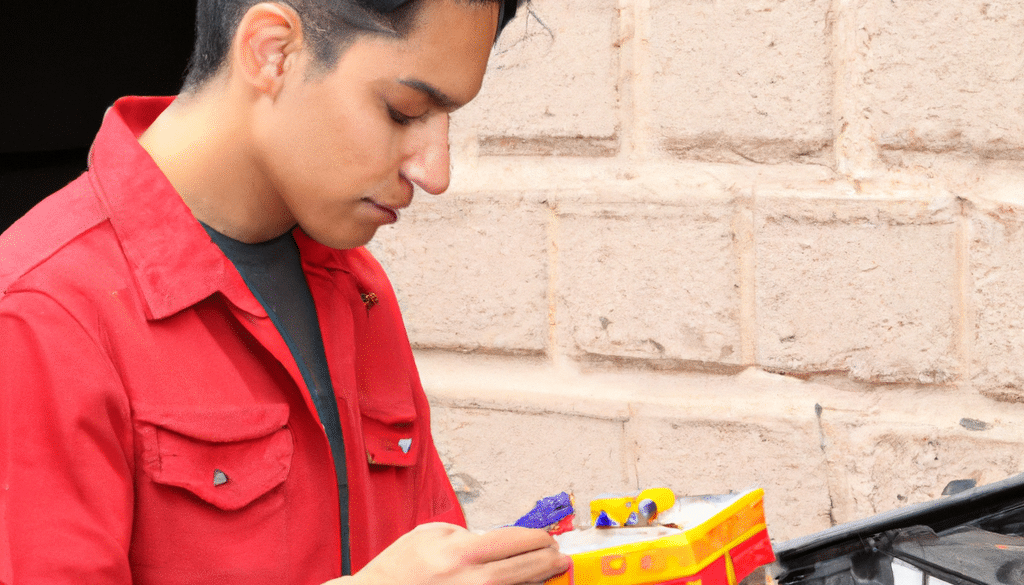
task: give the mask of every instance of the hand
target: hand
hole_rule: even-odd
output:
[[[570,558],[558,552],[557,543],[545,531],[515,527],[502,528],[483,534],[475,534],[452,524],[432,523],[420,526],[400,538],[351,578],[348,584],[372,585],[516,585],[528,583],[540,583],[569,569]],[[336,580],[324,585],[343,585]]]

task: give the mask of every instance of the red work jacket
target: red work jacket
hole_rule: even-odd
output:
[[[0,584],[318,584],[340,575],[341,565],[337,487],[328,441],[289,348],[230,262],[213,243],[136,138],[171,101],[166,98],[126,98],[110,109],[94,144],[89,172],[46,200],[0,237]],[[319,318],[345,440],[350,500],[351,562],[355,571],[415,524],[436,520],[465,524],[462,514],[430,436],[429,412],[391,286],[377,262],[363,249],[339,251],[320,245],[296,229],[295,236]],[[361,295],[371,293],[379,302],[364,304]]]

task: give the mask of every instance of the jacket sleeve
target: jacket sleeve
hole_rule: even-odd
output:
[[[446,471],[437,453],[436,448],[428,433],[429,449],[425,449],[425,456],[421,466],[422,472],[419,494],[420,498],[420,516],[417,520],[417,524],[432,522],[443,522],[466,527],[466,519]]]
[[[0,298],[0,491],[0,581],[3,585],[79,583],[98,585],[131,583],[128,553],[132,528],[134,459],[129,404],[114,367],[102,349],[102,343],[51,297],[37,292],[14,292]]]

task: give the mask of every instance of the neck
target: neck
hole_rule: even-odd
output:
[[[244,97],[232,91],[222,79],[213,79],[194,92],[184,93],[169,106],[140,137],[140,143],[149,153],[196,218],[221,233],[242,242],[253,243],[269,240],[286,232],[294,225],[294,220],[280,202],[274,190],[262,172],[253,151],[248,116],[251,111]]]

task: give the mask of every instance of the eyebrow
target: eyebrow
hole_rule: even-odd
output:
[[[415,79],[401,79],[397,81],[401,84],[426,94],[429,99],[436,105],[442,109],[451,110],[457,109],[463,105],[459,102],[442,92],[435,87],[423,81]]]

